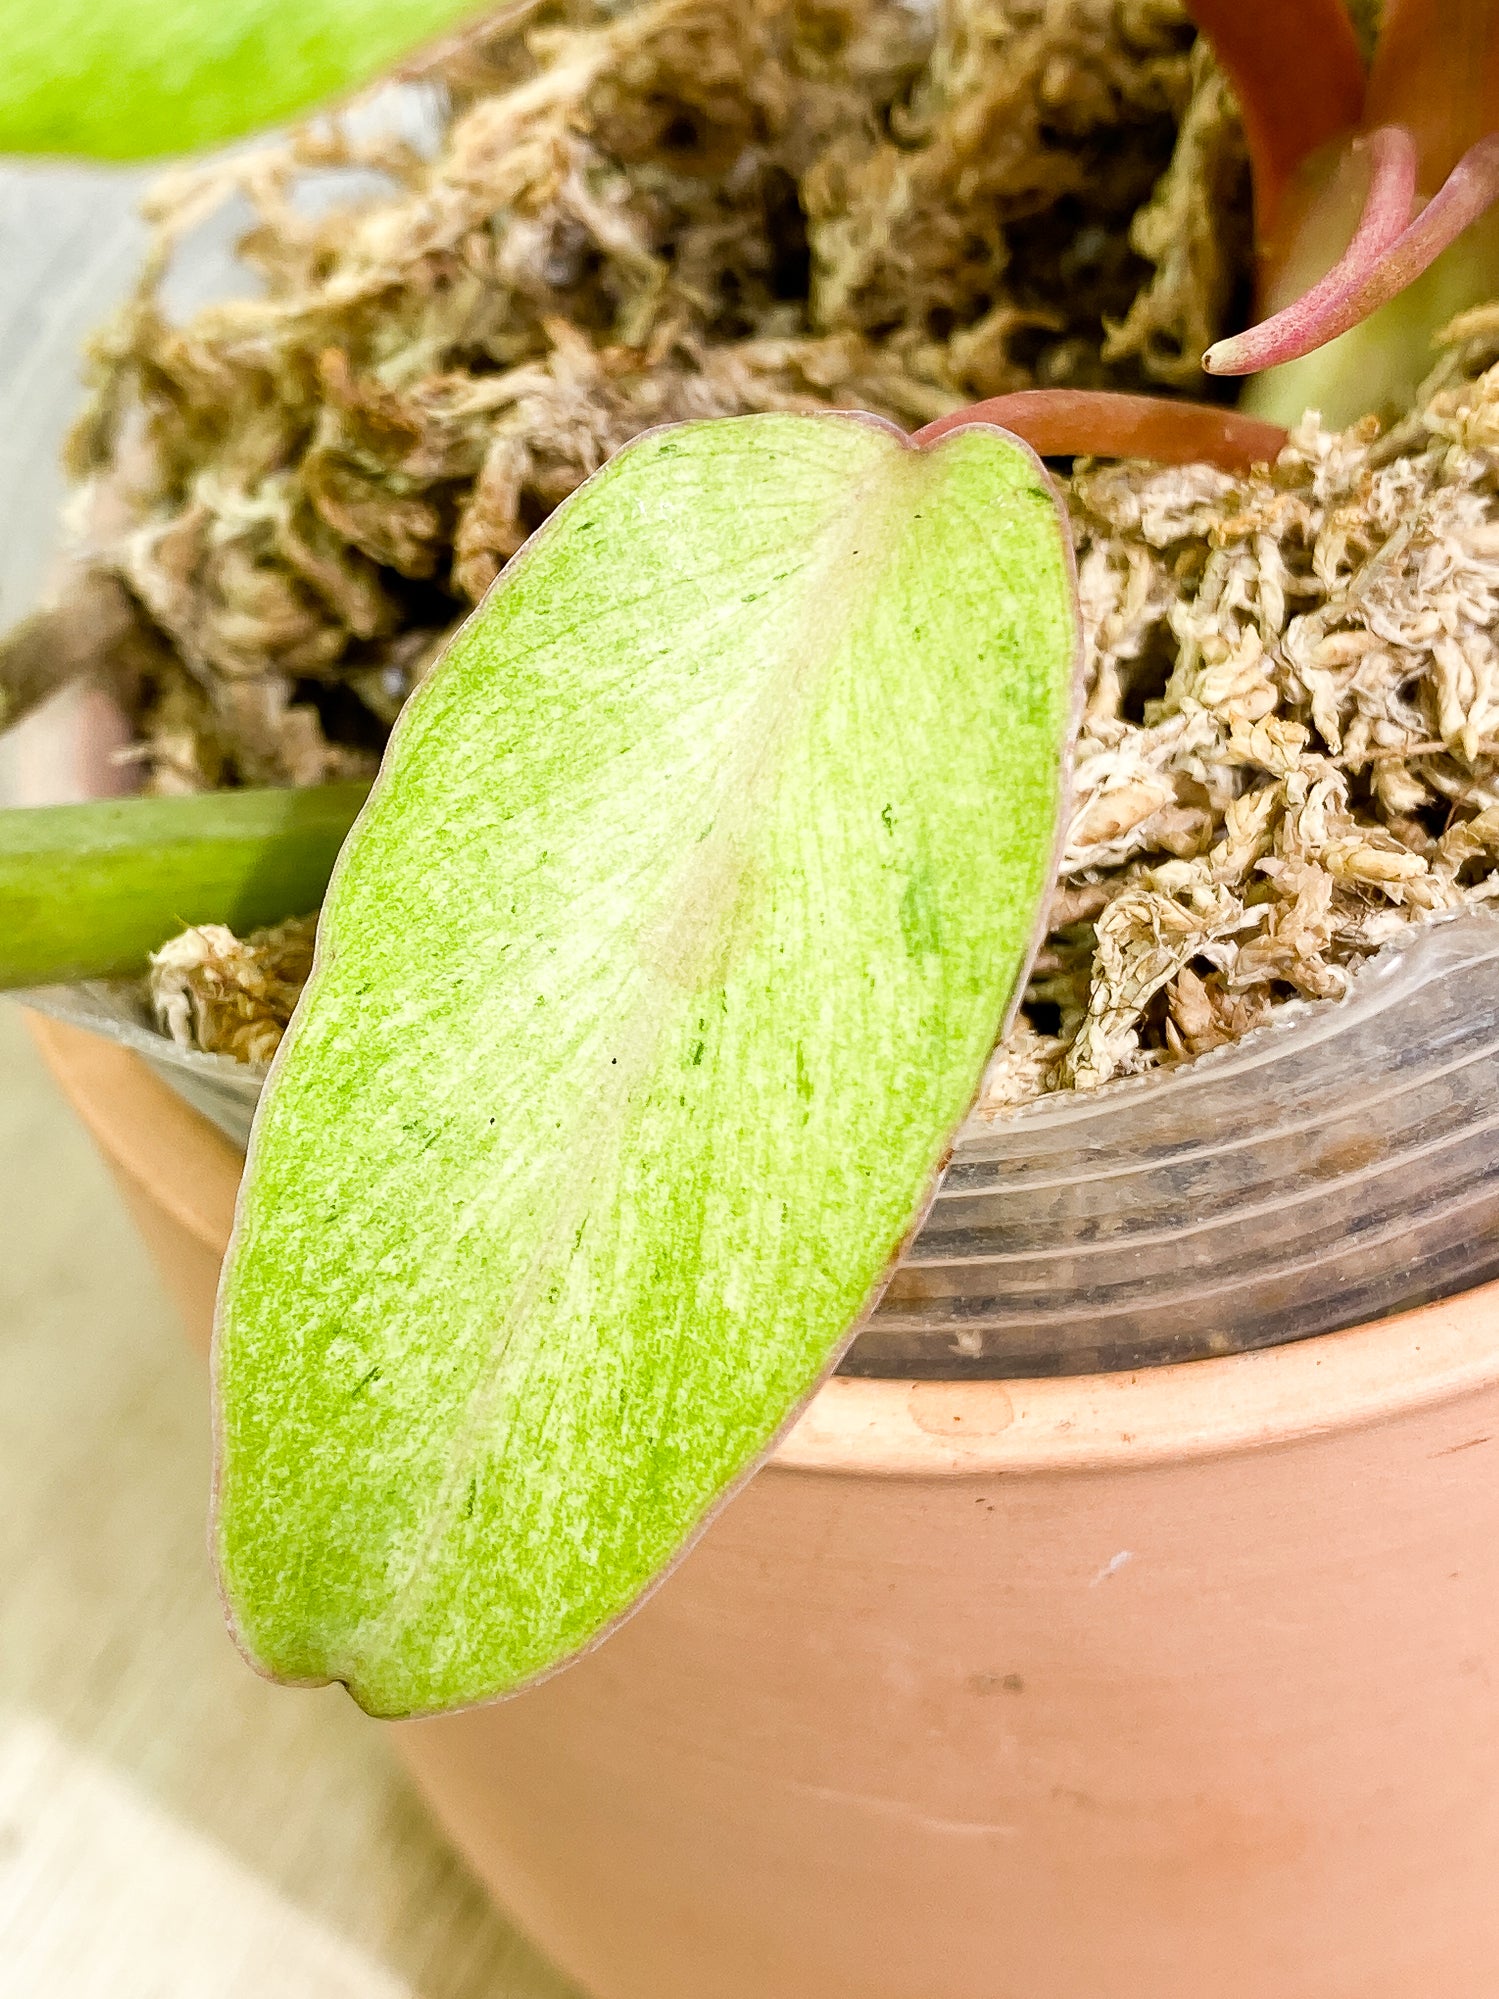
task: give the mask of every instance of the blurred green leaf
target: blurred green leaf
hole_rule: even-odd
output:
[[[372,79],[411,51],[488,10],[470,0],[54,0],[43,6],[24,0],[0,0],[0,152],[126,160],[187,152],[220,144],[303,113]]]

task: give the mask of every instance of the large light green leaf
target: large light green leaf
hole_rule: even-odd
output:
[[[1051,877],[1077,640],[1069,554],[1056,500],[1034,456],[993,427],[958,431],[924,452],[873,419],[761,416],[663,429],[632,444],[565,505],[513,564],[403,716],[377,786],[338,863],[322,923],[318,966],[261,1111],[219,1314],[219,1557],[233,1618],[250,1654],[287,1680],[342,1679],[374,1713],[427,1711],[511,1691],[587,1645],[636,1602],[832,1365],[919,1216],[1012,997]]]
[[[0,152],[72,154],[119,160],[210,146],[294,115],[370,79],[409,51],[486,10],[479,0],[48,0],[0,0]]]

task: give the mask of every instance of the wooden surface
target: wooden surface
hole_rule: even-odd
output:
[[[239,1660],[223,1631],[203,1547],[207,1464],[206,1389],[201,1362],[189,1354],[103,1169],[42,1073],[13,1006],[0,1005],[0,1991],[6,1999],[481,1999],[567,1999],[568,1990],[493,1913],[426,1819],[373,1725],[336,1692],[292,1693],[261,1684]]]

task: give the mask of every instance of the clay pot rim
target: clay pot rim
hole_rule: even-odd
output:
[[[1466,1394],[1499,1378],[1499,1286],[1499,1281],[1362,1327],[1248,1353],[1121,1373],[1023,1380],[956,1382],[837,1377],[826,1383],[782,1439],[772,1461],[783,1471],[822,1475],[921,1477],[1017,1475],[1139,1467],[1283,1446],[1313,1435],[1353,1429]],[[50,1069],[108,1160],[145,1185],[166,1212],[217,1257],[227,1242],[240,1175],[240,1158],[223,1136],[135,1055],[99,1036],[31,1014],[28,1024]]]

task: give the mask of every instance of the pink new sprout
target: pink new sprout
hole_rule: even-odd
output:
[[[1365,79],[1343,0],[1192,0],[1191,11],[1238,95],[1251,150],[1261,296],[1274,291],[1276,275],[1297,248],[1351,148],[1368,155],[1369,183],[1361,217],[1344,252],[1317,283],[1256,325],[1211,347],[1202,360],[1207,373],[1245,375],[1296,360],[1355,327],[1409,288],[1499,200],[1499,0],[1387,0],[1373,63]],[[1477,290],[1499,290],[1499,274],[1485,268],[1492,245],[1478,240]]]

